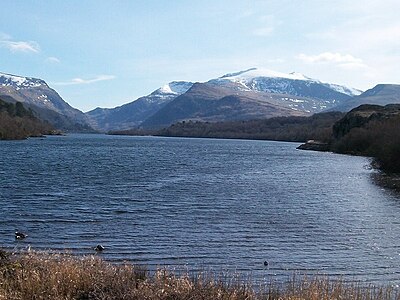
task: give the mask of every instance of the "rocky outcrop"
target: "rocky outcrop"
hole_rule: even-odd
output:
[[[312,140],[308,140],[307,142],[297,147],[297,149],[304,150],[323,151],[329,151],[330,149],[330,145],[327,143],[319,141]]]
[[[385,106],[373,105],[362,105],[352,110],[348,113],[340,120],[334,124],[333,129],[333,136],[335,139],[339,139],[346,135],[352,129],[357,127],[361,127],[373,120],[377,120],[390,117],[396,115],[400,115],[400,104],[390,104]]]

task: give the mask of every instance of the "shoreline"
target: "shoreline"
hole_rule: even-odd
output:
[[[400,195],[400,175],[396,174],[389,174],[382,172],[379,171],[371,175],[374,183],[379,186],[386,189],[391,191],[399,195]]]
[[[323,275],[313,276],[294,275],[288,282],[280,284],[271,282],[255,286],[250,279],[244,279],[238,274],[220,274],[209,272],[192,273],[189,269],[184,273],[180,273],[175,270],[166,268],[158,268],[153,274],[142,267],[126,263],[117,265],[92,255],[82,256],[74,256],[70,254],[50,254],[43,252],[30,252],[13,254],[0,250],[0,299],[36,299],[40,295],[46,295],[44,299],[180,299],[255,299],[281,300],[304,299],[357,299],[380,300],[399,299],[400,293],[398,286],[384,285],[380,286],[364,285],[360,282],[353,282],[342,277],[332,278]]]
[[[375,173],[371,175],[373,181],[376,185],[394,192],[400,194],[400,174],[394,173],[388,173],[381,169],[378,163],[374,159],[374,157],[370,157],[357,152],[351,153],[344,153],[333,151],[330,144],[318,141],[310,140],[295,148],[298,149],[308,151],[327,152],[331,152],[337,154],[355,156],[359,156],[367,158],[371,158],[370,168],[376,171]]]

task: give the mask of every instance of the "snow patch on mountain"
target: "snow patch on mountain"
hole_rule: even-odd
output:
[[[364,92],[363,91],[353,88],[339,85],[335,84],[326,83],[322,83],[326,86],[329,87],[334,90],[338,92],[352,96],[357,96]]]
[[[258,68],[251,68],[246,70],[233,73],[229,73],[211,81],[215,83],[222,83],[228,81],[238,84],[241,90],[263,91],[281,93],[284,91],[287,93],[294,93],[295,91],[293,87],[293,81],[302,81],[306,86],[310,86],[312,84],[321,84],[337,92],[351,96],[361,95],[362,91],[337,84],[325,83],[309,77],[297,72],[292,72],[288,74],[271,70]]]
[[[222,76],[218,79],[226,79],[235,82],[245,83],[259,77],[278,78],[283,78],[295,80],[312,80],[312,79],[300,73],[294,72],[288,74],[271,70],[258,68],[250,68],[250,69],[234,73],[230,73]]]
[[[169,84],[167,84],[163,86],[159,89],[160,94],[175,94],[170,87]]]
[[[177,96],[183,94],[189,90],[192,86],[193,84],[192,82],[180,81],[173,81],[161,87],[152,93],[151,95],[163,97],[164,96],[168,96],[173,95]]]
[[[16,88],[17,90],[21,88],[27,88],[38,87],[43,85],[47,86],[47,85],[43,80],[34,78],[25,77],[13,75],[5,73],[0,73],[0,86],[10,86]]]

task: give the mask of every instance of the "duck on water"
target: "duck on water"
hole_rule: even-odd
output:
[[[16,231],[15,234],[15,238],[16,240],[20,240],[25,239],[28,235],[21,232],[20,231]]]

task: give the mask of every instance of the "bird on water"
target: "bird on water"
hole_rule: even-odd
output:
[[[28,235],[18,231],[16,231],[15,234],[15,239],[20,240],[26,238]]]
[[[268,261],[264,261],[264,266],[268,266],[269,264],[269,262]]]
[[[103,246],[100,244],[98,244],[94,249],[95,251],[100,252],[104,250],[105,249],[104,246]]]

